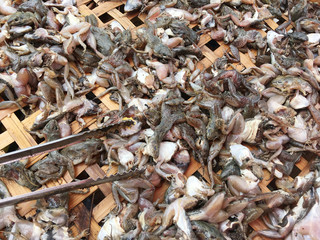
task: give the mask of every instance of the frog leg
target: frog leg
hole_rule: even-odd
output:
[[[73,238],[70,238],[70,240],[82,240],[80,239],[85,238],[89,236],[90,234],[89,229],[84,229],[86,230],[83,230],[80,234]]]
[[[63,48],[65,53],[67,54],[71,54],[74,50],[76,47],[76,42],[72,34],[70,37],[71,38],[69,38],[63,42]]]
[[[59,166],[59,171],[58,175],[59,177],[63,176],[63,175],[67,169],[70,174],[70,175],[74,180],[75,176],[75,175],[73,163],[71,159],[63,155],[56,151],[54,152],[54,156],[52,156],[52,160],[50,159],[47,161],[54,163],[54,164]]]
[[[32,18],[32,22],[33,22],[35,27],[38,28],[39,27],[39,23],[37,19],[36,18]]]
[[[90,188],[84,188],[86,189],[81,190],[83,189],[75,190],[70,191],[70,193],[77,194],[86,194],[90,192]]]
[[[9,101],[2,101],[0,104],[0,110],[2,109],[13,108],[17,106],[25,116],[27,116],[26,112],[24,110],[21,105],[20,105],[18,101],[11,101],[7,100]]]
[[[89,29],[90,28],[85,27],[83,29],[82,27],[79,31],[74,34],[73,35],[76,42],[82,46],[84,50],[83,53],[83,55],[86,51],[87,47],[85,43],[84,42],[88,37],[90,32]]]
[[[283,145],[281,145],[276,151],[269,159],[269,161],[270,161],[278,157],[281,153],[283,149]]]
[[[87,156],[85,160],[83,162],[87,165],[91,165],[98,162],[97,161],[98,159],[100,159],[95,156],[90,155],[88,156]],[[101,157],[102,159],[102,156]]]
[[[31,131],[27,130],[28,133],[32,135],[35,135],[39,138],[45,138],[45,134],[41,133],[40,130],[35,131]]]
[[[67,169],[69,173],[73,180],[75,177],[75,172],[73,163],[71,159],[67,159]]]
[[[70,83],[68,79],[70,68],[69,70],[69,65],[67,62],[66,65],[64,67],[64,74],[63,74],[66,85],[67,85],[68,90],[69,94],[70,92],[71,98],[74,98],[74,90]]]
[[[28,170],[29,169],[24,169],[23,174],[23,175],[26,180],[28,184],[26,184],[26,182],[24,182],[25,186],[26,186],[32,190],[34,188],[38,188],[40,187],[38,183],[35,178],[35,176],[32,171]]]
[[[79,32],[73,35],[75,35],[75,41],[76,41],[82,46],[84,50],[83,51],[83,55],[85,53],[87,48],[86,44],[82,41],[81,36],[79,33]]]
[[[115,148],[115,145],[113,145],[109,148],[106,161],[109,163],[110,166],[110,168],[112,163],[119,164],[120,161],[117,159],[112,158],[113,149]]]
[[[63,112],[62,107],[63,109],[63,105],[64,93],[58,88],[55,89],[56,101],[57,105],[59,110],[61,111],[59,112]]]
[[[79,124],[80,125],[80,129],[82,130],[86,124],[86,123],[82,117],[78,116],[77,115],[76,120]]]
[[[147,44],[145,48],[145,50],[148,54],[150,59],[151,58],[152,60],[152,56],[155,52],[152,47],[148,44]]]
[[[236,111],[228,124],[229,125],[225,128],[221,128],[221,132],[225,135],[227,135],[231,133],[238,133],[238,131],[241,131],[236,127],[240,126],[241,128],[241,123],[242,119],[240,115],[241,115],[240,110],[239,110],[237,111]]]
[[[148,200],[152,201],[154,194],[154,190],[156,189],[152,188],[149,188],[144,190],[140,193],[140,197],[143,198],[147,199]]]
[[[86,40],[86,42],[88,45],[89,46],[93,49],[98,56],[103,59],[105,57],[102,53],[97,50],[97,45],[96,40],[94,36],[91,31],[90,31]]]
[[[57,179],[61,177],[65,173],[66,169],[66,167],[65,166],[61,166],[58,172],[49,174],[47,172],[43,171],[37,171],[35,174],[36,181],[43,185],[48,182],[48,181]]]
[[[55,173],[57,174],[51,174],[53,175],[53,179],[57,179],[63,176],[65,173],[67,169],[67,167],[63,165],[64,166],[60,166],[59,172]]]
[[[122,205],[119,196],[120,195],[126,200],[131,203],[133,203],[137,202],[139,195],[138,187],[140,186],[135,184],[137,182],[132,182],[132,180],[128,180],[126,181],[117,181],[112,184],[112,191],[114,199],[117,205],[117,214],[119,214],[122,209]],[[131,187],[134,186],[135,185],[135,187]]]
[[[88,39],[90,32],[91,34],[90,30],[91,24],[86,24],[84,25],[83,25],[77,33],[77,34],[79,37],[79,42],[81,46],[85,49],[84,51],[84,53],[86,49],[86,45],[84,43],[85,40]]]
[[[54,163],[53,159],[55,156],[56,155],[52,155],[56,152],[54,151],[52,152],[50,152],[46,158],[42,159],[34,164],[35,165],[31,166],[30,170],[34,172],[43,171],[43,166],[44,166],[53,165],[51,164],[55,165],[55,161]],[[48,172],[47,170],[47,174],[51,174]],[[51,171],[52,173],[52,168],[50,169]],[[44,168],[47,169],[49,168]]]
[[[149,52],[147,51],[139,50],[137,49],[133,46],[130,47],[137,53],[145,54],[149,54]]]
[[[41,185],[43,185],[49,181],[52,179],[50,178],[48,178],[42,179],[41,176],[38,176],[38,173],[35,173],[35,178],[37,182]],[[45,176],[48,177],[48,175]]]
[[[210,187],[213,188],[214,184],[215,184],[213,171],[213,167],[214,159],[210,158],[208,161],[207,165],[209,177],[211,183]]]
[[[119,196],[118,192],[119,190],[118,185],[117,187],[116,183],[115,181],[112,185],[112,194],[116,204],[117,205],[116,210],[116,214],[118,215],[121,211],[123,207],[122,206]]]
[[[123,189],[124,188],[119,188],[119,194],[126,200],[131,203],[133,203],[137,202],[137,201],[139,197],[139,195],[138,186],[136,187],[130,187]]]

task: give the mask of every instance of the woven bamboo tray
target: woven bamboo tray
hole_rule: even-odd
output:
[[[104,219],[111,210],[116,206],[111,191],[111,183],[96,186],[91,188],[89,193],[83,195],[79,194],[70,194],[70,201],[69,208],[71,216],[75,216],[75,219],[71,227],[72,235],[75,236],[85,229],[90,228],[90,235],[88,239],[92,240],[96,239]],[[25,119],[19,109],[9,109],[7,110],[0,110],[0,127],[1,131],[0,138],[0,154],[20,148],[21,149],[40,144],[43,140],[36,141],[28,132],[40,111],[34,113]],[[98,0],[77,0],[77,4],[80,12],[84,15],[88,15],[93,14],[97,17],[100,27],[105,26],[116,19],[125,29],[135,30],[144,26],[144,20],[147,14],[131,13],[126,13],[123,11],[125,2],[117,1],[98,2]],[[202,34],[198,45],[201,49],[204,57],[198,64],[198,68],[202,69],[210,67],[217,58],[223,56],[225,51],[229,51],[229,47],[221,42],[212,40],[209,34]],[[78,179],[82,179],[90,177],[95,178],[104,176],[108,170],[107,166],[99,167],[97,164],[87,167],[83,164],[75,166],[75,172]],[[202,177],[209,182],[209,178],[207,172],[202,170],[200,164],[193,160],[185,174],[189,176],[194,174]],[[309,161],[302,157],[293,170],[292,179],[298,175],[303,176],[309,172]],[[27,217],[35,215],[34,201],[29,202],[18,204],[17,208],[19,215]],[[12,181],[2,179],[13,196],[29,192],[30,190]],[[109,95],[98,98],[101,100],[100,106],[104,111],[118,109],[118,105],[109,99]],[[263,192],[270,192],[273,188],[274,184],[270,176],[269,172],[265,171],[264,178],[260,185]],[[240,53],[241,64],[233,65],[239,70],[255,66],[248,55]],[[168,183],[164,183],[155,193],[154,200],[158,199],[163,200],[165,192],[169,185]],[[64,177],[58,181],[45,184],[48,187],[73,181],[67,172]],[[86,124],[85,128],[92,129],[96,128],[95,117],[84,117]],[[255,230],[259,230],[267,228],[260,219],[249,224]],[[87,95],[88,98],[92,99],[104,91],[104,88],[99,87]],[[45,155],[40,155],[29,159],[28,166],[31,166]],[[273,29],[278,27],[277,23],[270,19],[265,21],[268,26]],[[80,131],[80,127],[77,122],[72,122],[72,128],[74,134]],[[112,168],[107,174],[115,174],[116,168]],[[267,33],[261,30],[261,32],[264,37]],[[282,22],[286,20],[286,16],[283,16]],[[191,27],[197,27],[194,23]],[[255,239],[262,239],[259,236]]]

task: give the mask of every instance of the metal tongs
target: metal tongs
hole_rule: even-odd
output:
[[[125,120],[118,123],[110,124],[104,127],[99,128],[92,130],[87,131],[59,139],[48,142],[35,146],[31,147],[0,155],[0,165],[17,161],[21,160],[28,157],[32,157],[39,154],[49,152],[63,148],[67,146],[72,145],[78,143],[87,138],[93,138],[91,137],[100,138],[105,136],[106,132],[110,131],[114,128],[131,125],[134,122],[131,120]]]
[[[107,126],[84,132],[80,133],[56,140],[48,142],[35,146],[27,148],[4,154],[0,156],[0,164],[5,164],[13,162],[18,161],[25,158],[34,156],[43,153],[45,153],[63,148],[67,146],[75,144],[92,137],[99,138],[105,136],[107,132],[119,127],[124,126],[129,126],[134,122],[130,120],[124,120],[118,123],[110,124]],[[137,176],[143,173],[144,169],[141,169],[121,174],[117,174],[97,179],[90,178],[85,180],[74,182],[67,183],[62,185],[48,188],[16,196],[3,199],[0,200],[0,208],[6,206],[15,204],[26,201],[29,201],[60,193],[66,192],[82,188],[86,188],[105,183],[125,179],[132,177]]]

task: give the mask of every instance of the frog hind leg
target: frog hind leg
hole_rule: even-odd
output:
[[[73,180],[75,177],[75,173],[74,166],[72,162],[73,161],[68,159],[67,164],[67,169],[69,173]]]
[[[59,163],[59,173],[58,171],[59,177],[63,176],[67,169],[70,174],[73,180],[75,178],[75,174],[74,167],[72,160],[69,158],[56,151],[55,150],[55,154],[53,158],[55,159],[55,164]]]

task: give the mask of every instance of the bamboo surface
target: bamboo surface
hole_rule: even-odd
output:
[[[116,206],[112,196],[111,187],[111,183],[106,183],[98,186],[92,187],[87,194],[70,194],[70,202],[69,207],[70,213],[75,219],[71,229],[73,236],[77,235],[85,229],[90,228],[90,235],[88,239],[92,240],[97,238],[98,233],[103,223],[103,220],[111,210]],[[144,27],[144,20],[147,14],[131,13],[124,13],[124,2],[116,1],[99,2],[98,0],[77,0],[78,7],[81,14],[86,15],[94,14],[98,18],[99,26],[102,27],[106,26],[113,21],[117,21],[126,29],[130,29],[134,32],[138,28]],[[0,119],[3,131],[0,135],[0,150],[16,146],[21,149],[39,144],[42,142],[36,142],[28,131],[31,127],[40,110],[22,120],[19,119],[20,115],[18,109],[8,109],[6,110],[0,110]],[[201,49],[204,57],[198,64],[198,68],[207,68],[211,66],[217,58],[223,56],[225,51],[229,51],[229,47],[221,42],[212,40],[209,34],[202,34],[198,45]],[[83,164],[75,166],[75,175],[95,178],[102,177],[107,173],[112,174],[116,172],[116,168],[113,168],[107,172],[108,168],[107,166],[100,167],[96,164],[88,167]],[[20,215],[28,217],[34,215],[35,211],[34,207],[35,201],[18,204],[17,209]],[[186,177],[193,174],[202,175],[209,183],[209,178],[207,172],[202,170],[200,164],[193,160],[190,165],[186,173]],[[6,179],[2,179],[13,196],[29,192],[30,190]],[[110,100],[108,95],[99,98],[101,102],[100,106],[104,111],[118,109],[117,104]],[[306,159],[303,158],[296,164],[295,175],[304,175],[308,173],[309,165]],[[248,55],[240,53],[241,63],[234,66],[239,70],[255,66]],[[270,192],[269,185],[272,181],[269,172],[265,171],[264,178],[259,185],[263,192]],[[160,199],[160,201],[164,198],[164,194],[169,184],[164,182],[161,187],[156,190],[154,200]],[[72,181],[68,172],[64,177],[54,182],[52,181],[45,185],[48,187]],[[261,220],[257,220],[249,224],[255,230],[267,229]],[[86,127],[90,129],[96,128],[95,117],[85,117]],[[29,159],[28,166],[31,166],[45,155],[40,155]],[[265,21],[268,26],[272,29],[279,27],[277,23],[270,19]],[[81,130],[78,122],[73,122],[72,127],[73,133],[77,133]],[[91,92],[96,96],[103,92],[105,88],[99,87]],[[264,37],[267,33],[261,30],[261,32]],[[86,206],[93,205],[92,210]],[[259,236],[255,239],[262,239]],[[0,151],[1,155],[5,151]],[[287,16],[283,16],[284,20]]]

